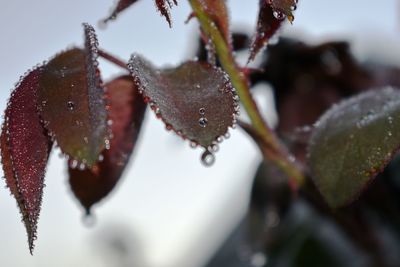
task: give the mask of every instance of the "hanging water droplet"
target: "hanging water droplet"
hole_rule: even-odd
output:
[[[98,161],[101,162],[104,160],[104,157],[101,153],[98,158]]]
[[[89,142],[88,137],[85,137],[83,138],[85,143],[88,144]]]
[[[230,133],[228,132],[226,132],[224,136],[227,140],[228,139],[230,138]]]
[[[218,136],[216,140],[217,140],[218,144],[219,143],[223,142],[223,136]]]
[[[204,115],[205,113],[205,108],[203,107],[199,109],[199,113],[200,115]]]
[[[75,107],[75,103],[72,101],[68,101],[67,103],[67,107],[70,111],[74,110]]]
[[[388,136],[392,136],[392,132],[390,131],[388,131]]]
[[[208,167],[213,165],[215,161],[215,157],[213,153],[207,150],[205,151],[204,152],[201,157],[201,161],[203,164],[203,165]]]
[[[82,217],[82,223],[87,227],[93,227],[96,223],[97,219],[96,221],[96,216],[91,213],[90,210],[86,210],[86,212]]]
[[[266,255],[262,252],[257,252],[252,255],[250,260],[251,266],[256,267],[262,267],[266,265],[267,261],[267,259]]]
[[[198,122],[201,127],[205,128],[206,127],[208,122],[207,118],[203,117],[201,118],[200,118]]]

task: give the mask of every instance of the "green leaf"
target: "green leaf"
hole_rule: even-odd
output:
[[[354,200],[371,181],[386,166],[400,146],[400,92],[391,88],[387,88],[379,90],[369,91],[344,101],[334,106],[323,115],[317,123],[309,144],[309,163],[313,180],[329,205],[333,207],[340,207]]]

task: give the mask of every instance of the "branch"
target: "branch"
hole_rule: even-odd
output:
[[[232,52],[225,40],[211,19],[204,10],[202,5],[201,0],[188,0],[205,34],[207,34],[211,39],[215,47],[216,53],[223,68],[229,76],[232,84],[236,89],[244,108],[250,119],[253,128],[262,141],[262,145],[266,147],[264,150],[273,151],[273,153],[264,154],[264,156],[281,168],[290,178],[294,182],[298,185],[303,184],[304,178],[302,173],[298,166],[291,161],[292,157],[285,146],[280,142],[275,133],[267,124],[264,120],[250,92],[248,80],[236,62]],[[276,155],[273,157],[270,155]]]

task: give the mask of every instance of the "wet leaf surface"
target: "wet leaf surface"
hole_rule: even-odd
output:
[[[234,124],[236,111],[238,109],[236,100],[238,99],[228,79],[222,70],[209,64],[192,61],[187,62],[175,68],[159,70],[154,67],[148,62],[140,56],[133,55],[129,63],[129,67],[145,98],[155,112],[157,116],[165,122],[167,129],[173,130],[180,136],[204,147],[207,148],[223,138],[229,127]]]
[[[80,170],[77,162],[69,161],[69,181],[73,192],[89,214],[91,206],[99,201],[111,192],[119,180],[129,160],[139,134],[146,107],[142,97],[139,93],[132,77],[128,76],[123,76],[113,80],[105,85],[109,96],[109,103],[110,107],[109,116],[113,137],[110,144],[110,149],[103,152],[103,160],[97,163],[90,169],[84,170]]]
[[[119,14],[120,13],[129,7],[133,4],[137,2],[139,0],[119,0],[115,7],[107,18],[103,19],[103,22],[106,23],[110,21],[111,20],[115,20]]]
[[[44,178],[46,166],[51,146],[51,142],[42,125],[37,110],[37,93],[39,86],[39,79],[42,72],[42,68],[36,68],[24,77],[16,87],[12,94],[5,112],[5,121],[3,125],[1,137],[1,147],[2,163],[6,182],[12,194],[16,199],[21,212],[23,221],[27,230],[29,247],[32,254],[34,246],[34,241],[36,238],[37,224],[40,211],[44,182]]]
[[[326,112],[317,123],[310,141],[309,152],[309,162],[313,180],[329,205],[333,207],[343,206],[353,200],[388,163],[400,146],[400,92],[391,88],[369,91],[339,103]]]
[[[97,67],[97,41],[93,29],[89,25],[85,24],[86,48],[83,50],[75,48],[62,53],[53,58],[44,68],[40,81],[39,98],[40,114],[49,133],[56,141],[63,153],[76,160],[88,166],[92,166],[97,160],[102,149],[109,146],[107,123],[107,117],[104,88],[101,85],[100,75]]]

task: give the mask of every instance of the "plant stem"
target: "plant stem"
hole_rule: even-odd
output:
[[[129,70],[126,63],[122,60],[121,60],[105,51],[100,49],[98,49],[98,52],[99,56],[122,68],[129,71]]]
[[[205,11],[200,0],[188,0],[204,32],[212,41],[215,47],[216,53],[223,68],[229,76],[232,84],[236,89],[244,108],[246,111],[250,119],[254,129],[263,141],[263,145],[268,146],[268,150],[274,152],[275,157],[268,157],[268,159],[272,161],[283,170],[296,185],[301,185],[304,181],[303,175],[299,168],[293,162],[289,160],[291,158],[287,149],[280,141],[273,130],[269,128],[261,115],[259,110],[250,92],[249,84],[247,78],[243,73],[237,63],[229,46],[220,32]]]

